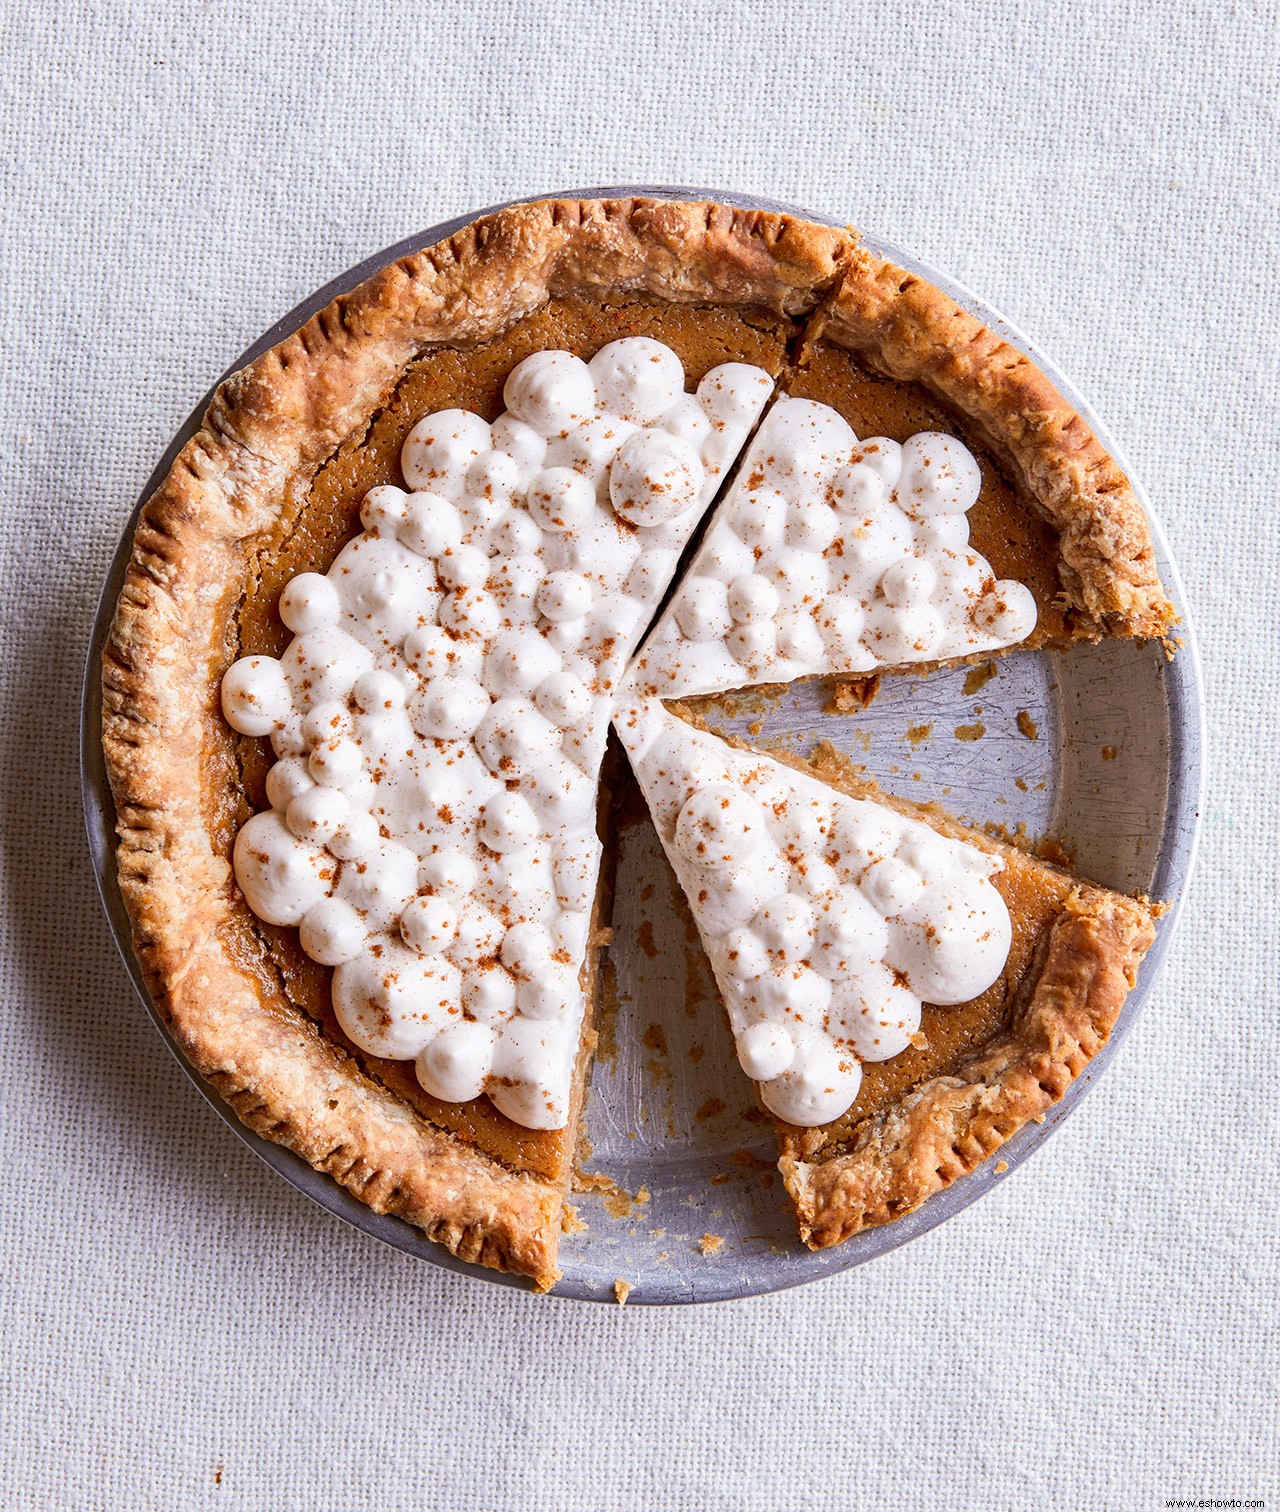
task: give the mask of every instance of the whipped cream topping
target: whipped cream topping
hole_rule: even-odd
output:
[[[657,699],[635,696],[628,682],[613,720],[651,811],[658,834],[689,902],[730,1019],[740,1064],[774,1114],[797,1125],[820,1125],[836,1119],[854,1103],[862,1078],[861,1062],[886,1060],[906,1049],[919,1027],[923,1000],[942,1005],[967,1002],[993,984],[1004,967],[1011,941],[1010,913],[990,878],[1003,868],[1002,860],[873,801],[854,799],[763,754],[736,749],[669,713]]]
[[[958,657],[1016,643],[1028,637],[1038,618],[1034,598],[1021,582],[996,579],[988,562],[969,546],[968,511],[978,499],[981,481],[978,463],[960,440],[941,433],[918,433],[901,444],[883,437],[860,441],[836,410],[806,399],[783,398],[770,409],[675,596],[644,646],[637,667],[637,685],[666,697],[688,696],[823,673],[868,673],[878,668]]]
[[[773,382],[761,369],[729,362],[708,373],[690,395],[678,356],[655,340],[631,337],[607,345],[588,363],[565,351],[539,351],[518,364],[503,387],[506,410],[493,424],[463,409],[430,414],[410,431],[400,457],[407,488],[375,487],[362,502],[363,531],[343,548],[327,574],[301,573],[282,592],[279,613],[294,637],[280,660],[252,655],[233,664],[222,681],[222,706],[230,725],[247,736],[269,736],[278,759],[267,776],[268,809],[247,821],[234,844],[235,875],[252,911],[271,924],[299,926],[303,949],[333,968],[334,1010],[350,1039],[372,1055],[414,1060],[422,1087],[446,1102],[487,1094],[508,1117],[532,1129],[565,1125],[586,994],[582,980],[600,857],[596,826],[597,783],[617,679],[675,571],[681,550],[770,395]]]

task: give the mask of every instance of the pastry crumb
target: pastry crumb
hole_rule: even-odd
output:
[[[840,680],[835,683],[831,699],[824,708],[824,714],[849,714],[868,708],[880,691],[881,679],[879,675],[853,680]]]
[[[1026,709],[1018,711],[1016,718],[1016,726],[1020,733],[1029,740],[1034,741],[1038,739],[1038,727]]]
[[[726,1242],[723,1236],[706,1233],[699,1242],[700,1251],[704,1257],[709,1257],[721,1252]]]
[[[572,1204],[565,1202],[561,1218],[561,1230],[563,1234],[568,1235],[587,1232],[589,1227]]]
[[[1008,1162],[1002,1159],[996,1163],[994,1169],[996,1174],[1004,1174],[1008,1169]]]
[[[955,726],[954,734],[956,739],[965,742],[971,742],[979,740],[985,736],[986,728],[980,721],[969,724]]]
[[[642,1041],[646,1047],[651,1049],[660,1055],[667,1055],[668,1049],[664,1027],[656,1022],[651,1022],[642,1036]]]
[[[1116,759],[1117,753],[1117,748],[1112,745],[1104,745],[1101,749],[1101,756],[1103,761],[1112,761]]]
[[[933,729],[932,722],[909,727],[903,738],[915,745],[927,740]]]
[[[967,672],[962,690],[964,697],[972,696],[996,675],[997,668],[995,662],[989,661],[981,665],[973,667]]]
[[[619,1306],[625,1306],[633,1287],[629,1282],[618,1276],[613,1285],[614,1295]]]

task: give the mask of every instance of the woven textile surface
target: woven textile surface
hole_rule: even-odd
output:
[[[691,0],[679,6],[474,0],[467,4],[34,3],[0,7],[0,196],[6,245],[0,268],[0,774],[4,782],[0,1053],[0,1503],[11,1508],[1010,1508],[1150,1509],[1205,1497],[1280,1500],[1277,863],[1280,834],[1278,524],[1280,14],[1273,4],[951,0],[931,7]],[[396,239],[480,205],[579,184],[709,184],[789,200],[886,235],[950,272],[1009,314],[1070,374],[1119,437],[1166,526],[1197,622],[1208,688],[1208,787],[1198,873],[1161,981],[1105,1078],[1046,1148],[978,1205],[887,1259],[795,1292],[705,1308],[623,1309],[532,1297],[446,1272],[372,1243],[288,1189],[220,1124],[176,1065],[135,999],[98,904],[84,842],[76,745],[82,665],[99,586],[138,491],[197,397],[237,354],[309,291]]]

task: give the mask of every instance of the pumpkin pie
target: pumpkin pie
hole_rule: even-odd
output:
[[[461,1257],[553,1284],[590,1058],[597,955],[609,921],[607,723],[623,671],[757,420],[779,396],[836,411],[854,434],[906,445],[921,432],[962,442],[981,475],[965,550],[989,565],[971,619],[1014,645],[1165,634],[1173,615],[1156,576],[1146,524],[1122,474],[1039,372],[928,285],[867,255],[853,235],[775,214],[640,199],[541,203],[505,209],[386,269],[224,384],[142,516],[104,657],[104,747],[117,810],[119,879],[146,981],[185,1053],[252,1129],[289,1147],[377,1210],[406,1218]],[[884,1181],[930,1138],[986,1153],[1011,1116],[986,1110],[961,1132],[956,1097],[939,1094],[940,1066],[995,1065],[1032,974],[1067,1015],[1092,1014],[1102,1038],[1143,936],[1139,916],[1113,901],[1124,937],[1085,931],[1110,993],[1097,1013],[1079,966],[1045,975],[1097,911],[1102,894],[1001,852],[1014,940],[991,1000],[921,1024],[931,1050],[905,1049],[842,1118],[787,1130],[782,1161],[809,1242],[827,1242],[924,1199],[926,1182]],[[1055,1043],[1034,1095],[1052,1100],[1092,1052]],[[876,665],[928,661],[917,645]],[[1004,611],[1034,604],[1034,629]]]

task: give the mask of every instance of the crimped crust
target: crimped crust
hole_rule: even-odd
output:
[[[361,432],[411,360],[438,344],[456,346],[485,341],[563,292],[606,297],[640,293],[677,301],[748,305],[791,315],[813,310],[850,246],[846,235],[778,215],[636,199],[612,202],[548,202],[505,209],[382,271],[218,388],[201,427],[143,511],[103,661],[103,742],[118,815],[120,884],[145,979],[186,1054],[251,1127],[330,1173],[371,1207],[409,1219],[462,1258],[531,1276],[543,1289],[553,1283],[564,1193],[558,1185],[509,1170],[423,1119],[324,1038],[268,975],[236,956],[226,926],[245,909],[206,803],[209,782],[235,778],[209,753],[221,721],[217,693],[220,673],[237,652],[233,619],[257,539],[294,513],[316,468],[349,436]]]
[[[919,383],[969,419],[988,446],[1012,472],[1060,534],[1062,586],[1069,599],[1095,621],[1104,635],[1160,638],[1177,617],[1159,581],[1148,521],[1126,477],[1081,417],[1026,355],[1007,344],[937,287],[859,247],[851,253],[840,283],[810,328],[806,343],[825,340],[854,352],[867,366],[897,380]]]
[[[817,1164],[806,1159],[806,1134],[784,1136],[779,1166],[798,1215],[802,1237],[812,1250],[831,1246],[870,1226],[886,1223],[918,1208],[931,1195],[975,1168],[1027,1122],[1054,1105],[1108,1038],[1154,933],[1149,912],[1134,901],[1085,885],[1071,894],[1049,934],[1039,971],[1016,1006],[1010,1027],[950,1075],[932,1078],[858,1128],[852,1150]]]

